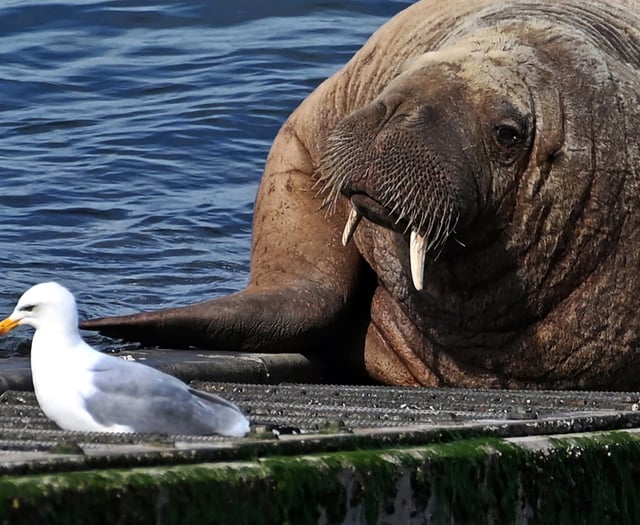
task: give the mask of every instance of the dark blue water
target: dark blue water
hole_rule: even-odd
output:
[[[325,78],[345,63],[375,29],[410,2],[393,1],[249,0],[189,0],[51,1],[5,0],[0,6],[0,216],[0,267],[1,271],[0,318],[9,314],[21,293],[34,283],[55,279],[72,289],[78,299],[82,318],[179,305],[239,290],[245,285],[248,273],[253,202],[268,148],[287,115]],[[0,355],[25,354],[32,331],[22,327],[0,340]],[[103,346],[106,341],[94,337],[91,341]]]

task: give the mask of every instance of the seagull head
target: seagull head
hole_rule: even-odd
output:
[[[28,325],[33,327],[37,330],[43,328],[52,328],[60,331],[77,332],[78,318],[76,302],[72,293],[61,285],[55,282],[47,282],[35,285],[25,292],[21,297],[11,315],[0,322],[0,335],[3,335],[17,326],[22,325]]]

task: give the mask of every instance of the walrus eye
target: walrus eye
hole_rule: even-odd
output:
[[[509,125],[497,125],[495,127],[496,139],[502,146],[509,147],[513,146],[522,142],[524,138],[522,133],[514,127]]]

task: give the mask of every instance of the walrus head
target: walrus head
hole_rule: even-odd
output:
[[[375,100],[344,118],[328,136],[319,169],[319,180],[325,192],[325,204],[335,205],[341,194],[351,201],[351,210],[343,235],[344,245],[349,241],[362,217],[377,224],[402,233],[410,232],[410,264],[413,283],[417,290],[422,290],[425,258],[429,252],[437,256],[454,233],[461,232],[489,207],[498,206],[527,161],[534,140],[535,120],[531,97],[525,81],[512,72],[508,45],[490,49],[474,44],[473,48],[465,47],[427,53],[414,60],[384,90]]]

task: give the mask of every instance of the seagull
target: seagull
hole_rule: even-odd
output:
[[[249,432],[249,422],[236,405],[215,395],[193,389],[178,379],[148,366],[96,351],[83,340],[78,330],[78,316],[75,298],[71,292],[55,281],[34,285],[22,295],[11,315],[0,323],[0,336],[20,325],[28,325],[35,328],[31,349],[31,367],[36,398],[44,414],[64,430],[114,432],[136,432],[170,434],[195,434],[200,435],[219,434],[225,436],[241,437]]]

